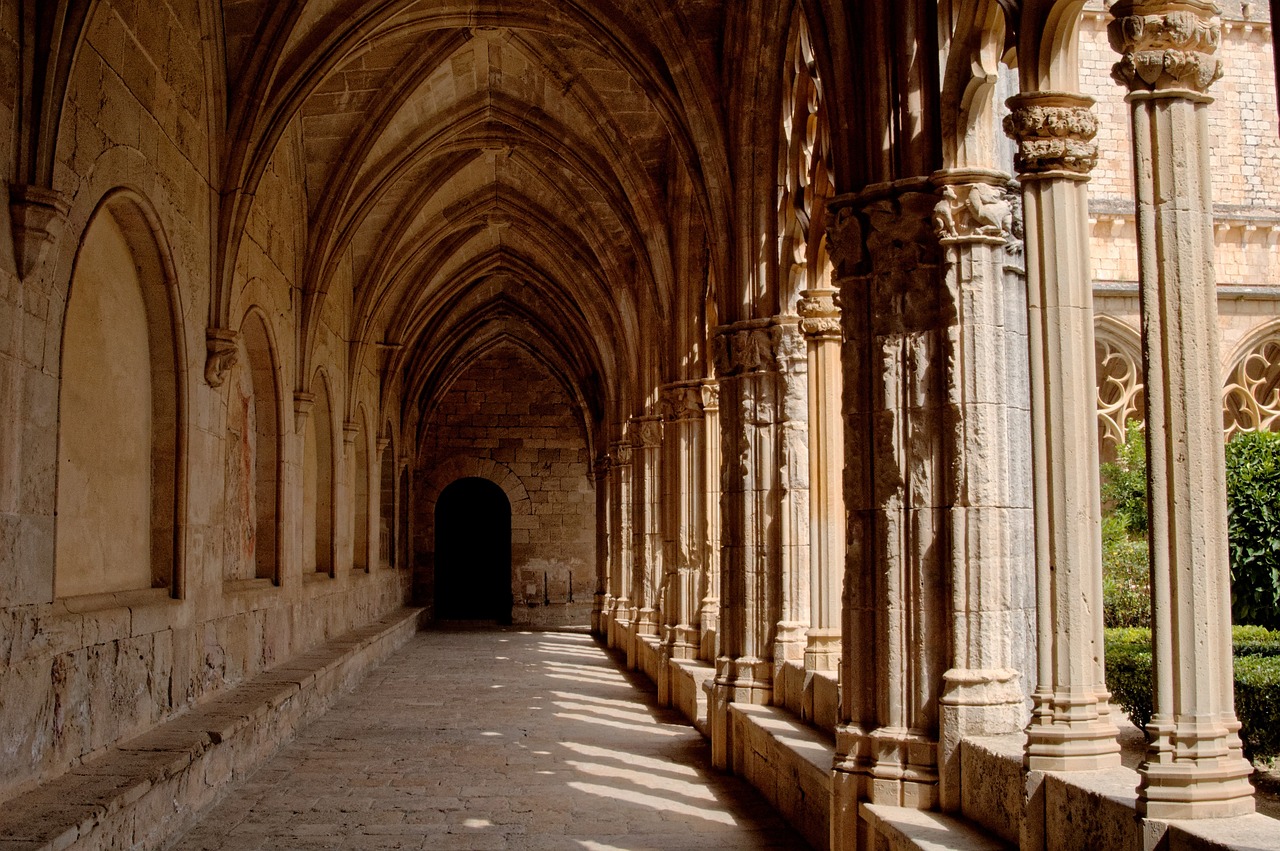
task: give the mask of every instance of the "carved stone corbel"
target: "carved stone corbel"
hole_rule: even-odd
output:
[[[307,419],[310,415],[317,397],[316,394],[307,392],[297,391],[294,395],[295,423],[296,431],[300,432],[304,429]]]
[[[823,339],[839,339],[841,335],[840,312],[836,302],[837,290],[828,288],[816,288],[803,290],[802,297],[797,304],[797,312],[799,316],[799,329],[806,338]]]
[[[209,328],[206,332],[207,355],[204,376],[209,387],[220,388],[224,383],[228,373],[238,360],[238,332],[232,330],[219,328]]]
[[[64,231],[70,206],[61,193],[48,188],[26,184],[10,184],[9,199],[14,256],[17,274],[25,281],[48,260],[52,248]]]
[[[359,427],[357,423],[353,421],[348,421],[343,423],[343,436],[344,444],[348,447],[353,447],[359,434]]]

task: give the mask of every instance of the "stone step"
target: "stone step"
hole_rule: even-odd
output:
[[[887,851],[1004,851],[1013,847],[990,835],[965,820],[937,812],[883,805],[863,804],[860,808],[861,817],[880,840],[875,847]]]
[[[56,851],[107,848],[156,848],[216,800],[228,781],[243,778],[293,736],[301,725],[318,716],[371,669],[411,638],[420,625],[421,609],[402,609],[382,619],[297,656],[205,702],[135,738],[115,746],[66,773],[0,805],[0,851]]]

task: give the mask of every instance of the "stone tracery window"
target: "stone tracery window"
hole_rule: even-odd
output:
[[[1280,430],[1280,335],[1272,334],[1249,349],[1230,371],[1224,388],[1223,411],[1225,438],[1230,439],[1236,432],[1250,430]]]
[[[1116,448],[1125,442],[1128,423],[1133,420],[1140,421],[1144,419],[1144,395],[1141,358],[1135,343],[1121,340],[1121,333],[1101,325],[1097,328],[1095,342],[1099,441],[1099,454],[1104,462],[1116,458]]]
[[[779,167],[778,233],[783,309],[790,312],[803,289],[824,285],[829,276],[829,262],[825,252],[826,204],[835,192],[831,172],[831,153],[829,121],[810,33],[802,11],[797,7],[791,26],[791,39],[784,71]]]

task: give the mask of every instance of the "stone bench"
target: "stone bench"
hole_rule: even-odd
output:
[[[62,851],[66,849],[158,848],[218,798],[230,781],[243,779],[296,733],[302,725],[321,714],[375,666],[410,639],[420,626],[421,609],[404,609],[301,654],[198,705],[139,736],[115,746],[34,789],[0,805],[0,851]]]

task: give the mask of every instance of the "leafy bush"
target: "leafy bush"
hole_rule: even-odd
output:
[[[1269,631],[1255,626],[1233,627],[1234,687],[1236,713],[1243,726],[1240,732],[1246,754],[1252,757],[1280,755],[1280,631]],[[1152,714],[1152,661],[1149,628],[1107,629],[1105,638],[1106,680],[1114,704],[1125,710],[1136,726],[1144,729]]]
[[[1126,424],[1126,442],[1116,447],[1116,461],[1103,463],[1101,467],[1102,482],[1101,493],[1104,506],[1110,508],[1106,513],[1118,518],[1125,530],[1133,534],[1146,535],[1148,523],[1146,447],[1142,422],[1131,421]]]
[[[1237,623],[1280,628],[1280,434],[1268,432],[1239,432],[1226,446],[1229,546],[1231,566],[1233,620]]]
[[[1127,426],[1126,442],[1117,447],[1117,461],[1102,465],[1102,496],[1104,507],[1102,533],[1104,625],[1108,627],[1144,627],[1150,625],[1150,578],[1148,565],[1145,436],[1140,423],[1132,421]]]
[[[1102,533],[1103,553],[1103,589],[1104,623],[1105,627],[1150,627],[1151,609],[1150,582],[1147,541],[1145,537],[1128,532],[1124,527],[1122,520],[1112,513],[1103,517]]]

